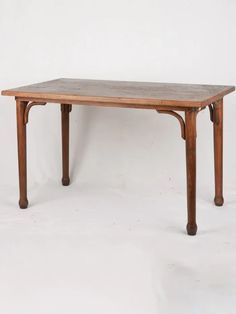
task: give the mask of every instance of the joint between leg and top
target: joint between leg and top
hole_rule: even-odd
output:
[[[181,129],[181,135],[182,139],[186,140],[186,121],[184,121],[183,117],[178,113],[173,110],[169,110],[157,109],[156,111],[159,113],[164,114],[168,114],[174,116],[179,122]],[[188,111],[192,111],[196,112],[196,114],[205,109],[205,107],[200,107],[202,108],[194,108],[188,109]]]
[[[70,104],[61,104],[61,112],[64,113],[70,113],[72,110],[72,105]]]

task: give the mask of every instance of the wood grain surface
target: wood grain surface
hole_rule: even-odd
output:
[[[121,107],[147,108],[152,108],[156,106],[195,107],[201,107],[213,103],[227,94],[235,90],[235,86],[209,85],[187,84],[165,83],[132,82],[124,81],[111,81],[97,80],[75,79],[66,79],[63,78],[2,91],[2,95],[13,96],[23,100],[31,99],[44,100],[47,102],[80,103],[88,103],[100,105],[115,105]]]

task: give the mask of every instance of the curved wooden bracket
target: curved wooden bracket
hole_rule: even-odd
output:
[[[176,111],[168,110],[158,110],[157,108],[157,111],[158,113],[167,114],[171,115],[177,118],[180,124],[181,130],[181,136],[185,141],[186,136],[185,138],[185,124],[184,120],[181,115],[175,112]]]
[[[214,121],[214,109],[212,104],[208,105],[208,106],[210,114],[210,119],[213,123]]]
[[[26,107],[25,109],[24,116],[24,124],[27,124],[28,122],[29,112],[32,107],[38,105],[46,105],[46,103],[44,102],[29,102]]]
[[[222,100],[222,99],[221,99],[217,101],[209,105],[208,105],[210,113],[210,119],[213,123],[218,124],[218,121],[219,123],[216,113],[215,115],[215,110],[219,103],[220,104]]]

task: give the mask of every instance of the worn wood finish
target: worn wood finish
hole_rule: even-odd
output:
[[[27,106],[27,102],[16,101],[17,124],[17,128],[18,150],[18,156],[19,178],[19,187],[20,193],[19,204],[20,208],[24,209],[27,208],[28,204],[27,193],[27,167],[26,146],[26,125],[24,119],[25,114],[25,110]]]
[[[196,119],[198,112],[209,106],[210,113],[210,117],[214,124],[214,144],[215,166],[215,204],[219,206],[223,204],[223,120],[223,96],[235,90],[235,86],[202,85],[155,83],[104,81],[73,79],[60,79],[3,91],[1,95],[6,95],[15,96],[16,100],[17,114],[17,126],[20,197],[19,204],[21,208],[26,208],[28,204],[27,195],[26,145],[26,124],[28,120],[29,111],[33,105],[43,105],[46,103],[61,103],[62,153],[62,184],[67,186],[70,182],[69,171],[69,115],[72,104],[94,105],[103,106],[129,108],[152,109],[162,113],[170,114],[177,118],[181,127],[181,134],[186,143],[187,200],[188,219],[187,226],[187,233],[190,235],[195,235],[197,231],[196,216]],[[181,111],[185,112],[185,120],[180,115],[175,111]]]
[[[59,79],[3,91],[2,95],[14,96],[24,98],[38,98],[42,100],[49,100],[60,101],[60,103],[72,103],[71,100],[81,104],[83,102],[100,104],[113,103],[121,107],[126,106],[138,108],[149,108],[149,106],[164,106],[199,107],[207,105],[213,102],[234,90],[234,86],[207,85],[191,84],[158,83],[138,82],[114,81],[95,80],[73,79]]]
[[[63,172],[62,179],[62,184],[67,187],[70,183],[69,170],[69,113],[71,112],[72,106],[69,104],[61,104],[61,117],[62,137],[62,174]]]
[[[186,144],[186,162],[187,184],[187,209],[188,213],[187,232],[190,235],[195,235],[197,231],[196,216],[196,124],[197,110],[194,109],[186,111],[185,116],[186,130],[185,128]]]
[[[215,196],[214,201],[216,206],[222,206],[224,202],[223,193],[223,99],[220,99],[220,100],[214,103],[213,106],[213,121],[214,127],[213,125],[214,131],[214,160],[215,180]]]

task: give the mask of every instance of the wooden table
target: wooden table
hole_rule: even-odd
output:
[[[110,81],[94,80],[72,79],[58,79],[50,81],[31,85],[3,91],[1,95],[14,96],[16,100],[17,120],[18,155],[19,173],[19,183],[20,197],[19,204],[20,208],[27,208],[28,204],[27,193],[26,130],[30,109],[34,106],[49,103],[61,103],[62,143],[62,185],[69,185],[70,181],[69,174],[69,114],[72,108],[72,104],[77,104],[129,108],[149,109],[154,110],[160,113],[169,114],[177,118],[181,129],[181,135],[186,144],[187,193],[187,210],[188,214],[187,231],[188,235],[195,235],[197,231],[196,216],[196,120],[198,112],[208,107],[210,112],[210,118],[213,123],[214,137],[215,193],[214,203],[218,206],[223,206],[223,97],[236,89],[234,86],[201,85],[156,83]],[[175,111],[185,112],[183,117]]]

